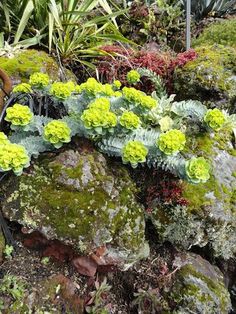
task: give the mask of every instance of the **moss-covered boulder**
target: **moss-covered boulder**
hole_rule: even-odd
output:
[[[34,50],[32,49],[27,50],[20,50],[15,53],[14,56],[0,55],[0,68],[6,71],[12,80],[14,85],[18,84],[21,82],[28,82],[29,76],[36,72],[40,72],[47,73],[53,81],[59,80],[62,73],[57,63],[50,55],[43,51]],[[66,75],[68,80],[72,80],[75,81],[75,76],[69,70],[63,69]]]
[[[96,248],[107,244],[107,255],[114,259],[118,258],[123,262],[131,262],[148,255],[148,247],[145,242],[144,232],[145,226],[144,215],[142,207],[135,199],[136,189],[126,170],[118,164],[109,165],[103,155],[95,151],[88,153],[80,153],[71,149],[51,158],[44,158],[39,162],[34,164],[30,170],[19,177],[11,177],[2,188],[4,199],[2,206],[4,215],[12,221],[17,221],[23,225],[43,233],[49,239],[58,239],[80,251],[86,254]]]
[[[232,137],[230,132],[223,132],[212,134],[202,134],[194,136],[188,136],[189,139],[187,144],[187,148],[184,153],[188,159],[194,155],[206,157],[212,163],[212,171],[210,179],[205,183],[193,184],[186,182],[178,181],[182,192],[182,203],[176,206],[171,203],[163,204],[154,199],[152,206],[154,208],[150,215],[152,221],[156,227],[160,236],[163,241],[168,241],[184,249],[188,249],[195,245],[202,247],[208,245],[211,249],[214,256],[221,256],[226,259],[235,256],[236,252],[236,151],[232,143]],[[177,180],[173,178],[175,185]]]
[[[207,261],[198,255],[194,254],[179,255],[175,260],[175,267],[181,268],[176,273],[173,285],[170,293],[169,294],[169,303],[171,299],[176,304],[174,310],[170,313],[179,314],[191,313],[212,314],[229,314],[231,307],[230,296],[224,283],[223,275],[217,267],[213,266]]]
[[[215,23],[211,24],[203,30],[203,31],[197,39],[193,40],[193,44],[192,42],[193,47],[196,47],[202,45],[216,44],[220,44],[226,46],[230,46],[236,48],[236,18],[231,18],[233,19],[223,19],[222,21]]]
[[[236,102],[236,49],[230,47],[226,47],[218,45],[212,45],[210,46],[203,46],[196,48],[198,56],[195,60],[189,62],[184,66],[175,70],[174,77],[174,85],[175,91],[179,99],[194,99],[202,101],[209,107],[216,106],[228,109],[232,111],[235,110],[234,106]]]

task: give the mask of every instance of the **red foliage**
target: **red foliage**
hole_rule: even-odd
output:
[[[171,93],[172,87],[172,83],[173,75],[174,71],[177,66],[184,66],[187,62],[196,58],[197,56],[196,52],[192,49],[183,53],[180,53],[176,55],[173,53],[165,52],[161,52],[157,50],[134,52],[136,51],[119,46],[104,46],[102,49],[106,52],[112,54],[109,56],[105,56],[100,59],[97,65],[98,71],[101,77],[104,82],[112,83],[114,79],[119,79],[123,85],[127,85],[126,76],[127,72],[131,70],[136,68],[143,67],[147,68],[153,71],[162,77],[167,88]],[[153,85],[149,82],[147,83],[145,79],[142,84],[138,85],[137,87],[148,93],[153,92]]]
[[[178,54],[176,58],[176,62],[177,66],[183,66],[188,62],[193,60],[197,58],[197,54],[194,49],[189,49],[188,51],[181,53]]]
[[[160,203],[168,205],[178,205],[187,206],[188,204],[187,200],[183,198],[182,193],[182,187],[180,183],[176,179],[169,176],[165,173],[166,174],[161,174],[157,170],[153,170],[153,181],[151,185],[147,187],[146,195],[146,199],[147,211],[150,212],[152,211],[152,207],[156,204]]]

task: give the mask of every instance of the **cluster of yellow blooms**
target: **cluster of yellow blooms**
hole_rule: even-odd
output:
[[[63,121],[58,120],[54,120],[50,122],[44,127],[44,132],[43,134],[44,140],[49,142],[55,146],[53,147],[60,148],[63,144],[64,143],[69,143],[71,139],[71,131],[67,124]]]
[[[22,172],[24,167],[30,166],[29,165],[30,159],[24,147],[21,145],[10,143],[10,142],[7,137],[3,132],[0,132],[0,169],[1,171],[5,171],[14,170],[12,171],[19,176]]]
[[[20,84],[14,88],[13,92],[28,93],[32,92],[32,86],[41,89],[48,86],[50,94],[62,101],[73,95],[84,93],[89,99],[93,99],[82,113],[81,118],[85,128],[91,129],[101,135],[107,130],[110,132],[118,123],[125,129],[124,132],[129,132],[140,127],[141,123],[140,117],[132,111],[125,110],[118,118],[111,110],[112,97],[123,97],[125,104],[130,103],[140,110],[140,108],[145,112],[154,108],[158,105],[156,100],[143,92],[132,87],[123,87],[122,91],[118,91],[121,87],[120,81],[114,80],[113,84],[102,84],[93,78],[89,78],[85,83],[78,85],[71,81],[66,83],[60,82],[55,82],[49,85],[50,80],[47,74],[40,73],[36,73],[30,76],[29,84],[25,83]],[[25,166],[29,163],[29,158],[23,146],[10,143],[6,135],[0,131],[0,170],[5,171],[12,170],[16,173],[20,173]],[[156,142],[156,146],[164,155],[174,155],[183,150],[186,142],[186,138],[184,133],[176,129],[172,129],[174,122],[169,116],[163,116],[159,122],[160,128],[162,132]],[[49,142],[57,148],[71,141],[71,131],[67,124],[61,120],[54,120],[45,125],[43,131],[43,137],[45,141]],[[210,166],[207,160],[202,157],[195,157],[185,163],[185,171],[188,178],[192,183],[206,182],[210,176]],[[132,140],[126,143],[122,150],[122,159],[124,163],[129,163],[134,167],[146,161],[148,150],[141,141]],[[7,109],[5,120],[16,126],[25,126],[31,122],[33,118],[33,114],[28,107],[16,103],[14,106]],[[226,122],[226,115],[218,109],[210,109],[206,113],[203,119],[208,126],[215,131],[219,130]],[[140,76],[137,71],[133,70],[127,74],[127,79],[130,84],[136,83],[140,80]]]
[[[157,106],[157,101],[150,96],[148,96],[143,92],[136,89],[132,87],[125,87],[121,90],[123,91],[123,96],[130,102],[132,102],[136,104],[136,105],[140,105],[143,109],[152,109]]]
[[[160,135],[157,141],[157,145],[160,150],[167,155],[172,155],[179,152],[179,151],[183,150],[184,146],[185,146],[186,140],[185,134],[180,131],[180,130],[173,129],[161,134]]]
[[[32,120],[33,118],[33,114],[28,106],[26,106],[19,104],[15,103],[12,107],[7,108],[6,113],[7,113],[5,119],[7,121],[12,123],[12,125],[19,126],[25,126],[29,124]]]

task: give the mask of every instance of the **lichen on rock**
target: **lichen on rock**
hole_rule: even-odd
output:
[[[156,227],[159,234],[163,241],[169,241],[174,244],[185,249],[188,249],[195,245],[202,247],[208,245],[212,251],[213,255],[222,257],[227,259],[236,255],[236,218],[235,213],[236,197],[236,179],[234,175],[236,168],[236,161],[235,150],[231,141],[231,133],[226,131],[213,134],[203,134],[190,137],[185,149],[184,153],[187,158],[191,158],[193,154],[204,157],[210,161],[212,166],[211,177],[206,183],[193,184],[186,182],[178,181],[182,191],[182,196],[187,205],[183,206],[179,205],[175,206],[168,204],[157,204],[154,199],[153,204],[154,208],[150,215],[152,221]]]
[[[236,86],[235,82],[236,66],[236,50],[232,47],[226,47],[219,45],[206,45],[204,46],[200,46],[195,49],[198,56],[195,60],[187,62],[185,66],[175,69],[174,80],[174,87],[179,99],[196,99],[204,102],[210,107],[215,107],[216,105],[220,108],[225,108],[233,111],[236,98]]]
[[[4,70],[9,75],[12,80],[14,85],[18,84],[22,82],[28,82],[30,75],[37,72],[47,73],[52,81],[57,81],[60,77],[60,71],[59,67],[57,63],[50,55],[45,52],[31,49],[25,50],[19,50],[14,56],[10,58],[6,56],[0,56],[0,68]],[[68,76],[67,79],[75,81],[75,77],[69,70],[65,70],[66,75]]]
[[[175,309],[172,313],[178,314],[187,313],[195,313],[224,314],[228,314],[231,308],[230,296],[224,283],[223,275],[217,267],[212,265],[207,261],[198,255],[191,253],[187,254],[183,254],[177,257],[174,262],[175,267],[181,268],[176,273],[173,285],[169,295],[169,299],[176,303]]]
[[[84,253],[88,253],[95,248],[105,244],[109,247],[108,252],[112,257],[116,257],[128,263],[145,256],[148,252],[144,237],[145,220],[142,207],[135,199],[136,188],[130,178],[126,169],[116,163],[109,165],[103,155],[95,151],[88,153],[80,153],[72,150],[68,150],[59,154],[58,156],[49,158],[45,157],[33,165],[30,171],[17,178],[12,176],[5,184],[2,189],[5,197],[2,206],[4,215],[11,220],[17,221],[23,225],[42,232],[50,239],[58,239]]]

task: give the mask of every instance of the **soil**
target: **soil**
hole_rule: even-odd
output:
[[[24,236],[19,229],[14,232],[14,238],[16,239],[17,247],[12,257],[5,258],[4,262],[0,266],[0,281],[7,275],[12,275],[23,281],[26,285],[25,296],[31,296],[34,291],[40,290],[44,283],[58,275],[61,278],[67,278],[76,288],[74,294],[79,297],[84,307],[88,310],[83,313],[100,313],[102,309],[108,309],[107,313],[122,314],[149,313],[149,305],[144,296],[141,299],[141,304],[147,302],[147,312],[140,312],[135,304],[135,299],[144,292],[148,291],[158,297],[161,290],[171,284],[175,271],[171,266],[175,253],[175,249],[169,245],[159,246],[151,242],[151,252],[149,258],[136,264],[127,271],[123,272],[118,270],[102,269],[93,277],[84,276],[80,274],[68,263],[61,263],[50,258],[46,263],[40,250],[34,250],[24,247],[23,242]],[[61,295],[54,296],[49,301],[46,297],[44,302],[34,301],[45,309],[50,310],[53,303],[53,313],[82,313],[75,310],[70,312],[64,311],[69,300]],[[96,306],[94,299],[94,292],[97,291],[97,287],[103,283],[106,277],[107,283],[108,291],[104,290],[99,300],[99,305]],[[7,295],[0,293],[0,300],[5,304],[10,304],[15,301]],[[3,309],[0,313],[13,314],[27,313],[29,312],[14,311]],[[150,237],[155,231],[149,225],[147,237]],[[34,309],[33,313],[41,313]],[[45,296],[47,294],[45,289]]]

